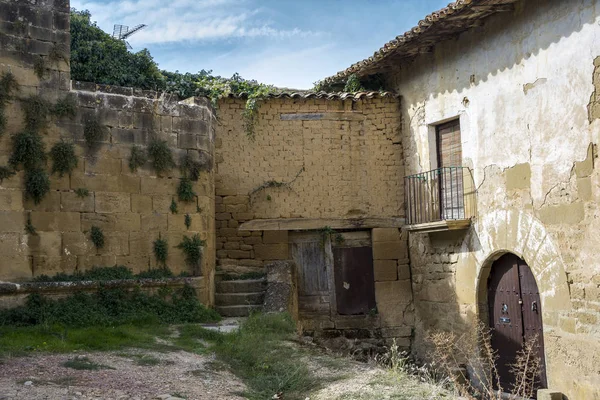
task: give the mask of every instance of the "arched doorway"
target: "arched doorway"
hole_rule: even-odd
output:
[[[510,390],[515,382],[515,377],[511,370],[511,364],[514,364],[517,354],[528,340],[537,340],[538,355],[541,362],[541,368],[536,384],[537,388],[547,388],[547,383],[545,366],[542,313],[539,291],[533,274],[525,261],[513,254],[505,254],[493,263],[488,281],[488,292],[489,324],[492,329],[491,338],[491,343],[498,356],[497,367],[500,382],[504,390]]]

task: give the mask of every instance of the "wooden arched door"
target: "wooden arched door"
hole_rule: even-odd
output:
[[[515,383],[515,377],[511,370],[511,365],[515,363],[517,354],[528,340],[537,340],[538,357],[540,357],[541,366],[539,376],[536,382],[537,388],[547,388],[545,365],[541,301],[535,278],[526,262],[513,254],[507,254],[494,262],[488,282],[489,323],[492,330],[491,337],[492,347],[498,354],[497,368],[501,385],[505,391],[510,391]]]

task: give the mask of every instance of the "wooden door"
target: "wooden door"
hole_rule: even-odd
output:
[[[537,335],[538,353],[542,366],[537,384],[538,388],[546,387],[546,379],[544,363],[544,354],[540,297],[534,277],[526,263],[515,255],[507,254],[494,262],[488,282],[489,323],[492,329],[491,340],[492,347],[497,353],[498,357],[496,366],[498,371],[500,382],[504,390],[510,391],[516,379],[511,370],[511,365],[515,363],[517,354],[523,347],[526,340],[531,339]]]
[[[436,141],[437,151],[440,210],[442,220],[453,219],[464,219],[463,177],[462,162],[462,145],[459,119],[436,126]]]
[[[330,284],[329,286],[330,277],[328,265],[326,246],[320,234],[313,232],[295,232],[290,234],[290,252],[291,258],[295,261],[297,266],[299,307],[301,311],[318,313],[319,314],[329,314]]]
[[[333,249],[335,278],[335,288],[337,313],[341,315],[362,315],[367,314],[376,307],[374,281],[373,256],[372,249],[369,245],[364,247],[337,247]]]

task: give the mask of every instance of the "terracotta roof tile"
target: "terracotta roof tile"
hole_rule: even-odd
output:
[[[287,91],[285,92],[271,93],[265,96],[268,98],[281,98],[304,99],[315,99],[338,100],[355,100],[377,98],[392,98],[399,97],[394,92],[386,91],[381,92],[379,91],[365,91],[353,93],[345,93],[341,92],[337,93],[319,92]],[[231,98],[235,98],[244,99],[248,98],[248,93],[242,92],[243,93],[235,94],[231,93],[226,97]]]

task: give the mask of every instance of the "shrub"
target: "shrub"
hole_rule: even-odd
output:
[[[89,150],[96,150],[102,140],[107,134],[107,126],[102,125],[97,119],[93,118],[86,121],[84,127],[84,139]]]
[[[51,110],[51,105],[39,95],[32,95],[22,100],[22,108],[24,113],[24,117],[26,130],[37,132],[47,126],[48,120]]]
[[[200,174],[200,172],[208,169],[205,165],[198,161],[194,161],[188,153],[183,158],[181,162],[181,172],[183,176],[188,178],[193,181],[198,181]]]
[[[102,229],[96,226],[92,226],[91,229],[90,234],[90,238],[96,249],[100,249],[104,247],[105,241],[104,235]]]
[[[188,178],[182,177],[179,184],[178,189],[178,200],[185,202],[191,202],[195,200],[196,193],[194,192],[193,187],[192,181]]]
[[[148,147],[148,154],[153,167],[157,175],[161,175],[163,173],[168,171],[175,166],[175,164],[171,150],[168,145],[166,141],[157,139],[153,139],[150,143]]]
[[[48,175],[45,171],[41,169],[35,168],[36,169],[27,170],[25,176],[25,192],[27,197],[33,199],[35,204],[39,204],[43,198],[50,189],[50,181]]]
[[[193,288],[186,286],[173,292],[170,301],[158,295],[150,295],[137,290],[129,291],[122,289],[101,289],[97,292],[91,294],[80,292],[59,300],[51,300],[38,294],[33,294],[29,296],[25,305],[9,310],[0,310],[0,326],[60,325],[66,327],[111,326],[127,324],[152,324],[159,323],[166,324],[212,322],[217,321],[221,318],[215,311],[205,308],[199,301]]]
[[[131,147],[131,152],[129,160],[129,167],[131,172],[136,172],[138,168],[142,167],[147,161],[147,157],[144,151],[141,147],[135,145]]]
[[[173,198],[170,206],[170,210],[172,214],[177,214],[178,212],[178,207],[176,202]]]
[[[203,251],[203,247],[205,246],[205,241],[200,239],[199,234],[194,234],[191,238],[187,236],[184,236],[182,241],[177,247],[181,249],[185,256],[185,260],[188,265],[196,270],[199,269]]]
[[[189,214],[185,214],[184,221],[184,223],[187,229],[189,230],[191,226],[192,220],[190,215]]]
[[[45,146],[40,135],[30,131],[24,131],[14,135],[12,138],[12,153],[8,163],[15,169],[21,164],[27,170],[34,169],[44,164],[46,160]]]
[[[141,279],[162,279],[175,277],[171,270],[165,267],[160,268],[151,269],[143,271],[136,275],[136,278]]]
[[[0,166],[0,183],[2,183],[4,179],[6,179],[14,175],[15,175],[16,172],[12,169],[4,166]]]
[[[167,240],[159,237],[158,239],[154,241],[153,246],[153,251],[156,259],[158,263],[164,266],[166,265],[166,261],[168,256],[168,244]]]
[[[75,153],[75,148],[73,144],[62,141],[55,144],[50,151],[50,155],[52,159],[53,163],[52,169],[52,173],[58,173],[60,178],[66,174],[70,174],[75,167],[77,166],[78,162],[77,157]]]
[[[89,196],[89,190],[86,188],[79,188],[75,190],[75,192],[78,197],[83,199],[84,198]]]
[[[57,101],[52,110],[52,113],[58,117],[65,117],[74,118],[77,113],[77,101],[73,95],[68,95]]]

